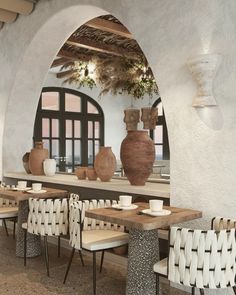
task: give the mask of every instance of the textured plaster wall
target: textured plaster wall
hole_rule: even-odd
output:
[[[16,24],[5,26],[0,32],[0,63],[2,76],[0,80],[0,141],[3,137],[3,170],[14,170],[20,167],[22,153],[30,148],[33,124],[39,94],[49,66],[64,40],[80,25],[91,18],[108,12],[119,18],[134,35],[144,51],[151,65],[156,77],[165,109],[169,133],[171,157],[171,201],[173,205],[196,208],[203,211],[204,218],[192,222],[196,226],[208,227],[210,218],[216,215],[235,217],[236,199],[236,157],[235,153],[236,139],[236,101],[235,97],[236,59],[236,0],[132,0],[103,1],[91,0],[45,1],[41,0],[32,15],[26,18],[19,18]],[[222,53],[222,62],[214,83],[214,91],[219,107],[196,110],[190,106],[196,91],[196,85],[186,66],[186,59],[205,52]]]

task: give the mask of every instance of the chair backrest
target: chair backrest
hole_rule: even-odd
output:
[[[212,223],[211,225],[213,230],[219,230],[217,231],[224,229],[228,230],[229,229],[236,228],[236,220],[231,219],[227,218],[219,217],[215,217],[212,219]]]
[[[68,199],[64,198],[65,199],[41,199],[29,198],[29,212],[27,224],[27,229],[29,233],[45,236],[45,235],[52,236],[66,235],[68,232]]]
[[[74,193],[70,193],[69,204],[69,209],[70,211],[70,207],[73,202],[78,202],[80,198],[80,196],[79,195]]]
[[[18,202],[13,200],[3,199],[5,198],[0,198],[0,207],[16,207],[18,206]]]
[[[217,231],[213,230],[204,231],[202,230],[194,230],[185,228],[171,227],[170,237],[168,269],[168,279],[173,282],[185,285],[185,286],[201,288],[221,288],[232,287],[235,285],[236,263],[236,248],[235,229]]]
[[[113,204],[117,204],[117,201],[113,200],[85,200],[72,203],[70,207],[70,242],[71,246],[77,249],[81,249],[82,242],[81,237],[82,229],[87,231],[92,230],[111,230],[124,231],[124,227],[119,225],[90,218],[85,217],[85,211],[91,209],[109,207]]]

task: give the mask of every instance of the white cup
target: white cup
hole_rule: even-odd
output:
[[[33,183],[32,186],[33,191],[40,191],[42,188],[42,183]]]
[[[154,199],[156,200],[149,200],[149,204],[150,210],[154,212],[161,211],[163,210],[163,200],[158,200]]]
[[[132,202],[132,196],[125,195],[121,195],[119,196],[120,206],[123,207],[130,207]]]
[[[23,189],[27,187],[27,181],[19,181],[17,182],[17,186],[19,189]]]

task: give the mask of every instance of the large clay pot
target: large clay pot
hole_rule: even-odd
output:
[[[123,141],[121,145],[120,156],[124,171],[128,179],[132,185],[145,185],[145,183],[151,173],[155,157],[155,148],[152,139],[148,135],[148,131],[129,131],[126,137]]]
[[[96,155],[94,163],[94,167],[97,174],[101,181],[105,182],[110,181],[116,169],[116,159],[111,149],[111,147],[101,147],[99,153]]]
[[[56,160],[54,159],[45,159],[43,163],[44,173],[47,176],[54,176],[56,172]]]
[[[44,160],[48,158],[49,158],[48,150],[43,148],[43,142],[35,142],[35,148],[31,150],[29,157],[29,166],[30,170],[33,175],[44,175],[43,164]]]
[[[29,166],[29,157],[30,153],[28,152],[26,152],[23,157],[22,159],[24,168],[26,172],[26,173],[30,174],[31,172]]]

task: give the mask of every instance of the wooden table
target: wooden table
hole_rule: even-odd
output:
[[[2,189],[1,187],[0,192],[0,198],[3,198],[17,201],[19,202],[18,221],[17,231],[16,246],[16,254],[19,258],[24,256],[24,233],[22,229],[22,223],[27,222],[28,214],[29,210],[28,203],[28,198],[44,198],[42,199],[51,198],[68,198],[68,192],[64,190],[55,189],[51,188],[43,188],[48,192],[42,193],[38,193],[32,194],[27,192],[19,191],[15,191],[7,189]],[[27,257],[33,257],[37,256],[41,254],[41,242],[40,237],[36,235],[28,234],[27,237]]]
[[[112,209],[105,208],[90,210],[86,211],[85,216],[92,218],[126,226],[129,231],[129,242],[128,265],[128,273],[126,291],[126,295],[155,295],[155,276],[153,270],[153,265],[159,260],[158,233],[158,229],[175,224],[195,219],[202,217],[202,213],[199,211],[188,209],[164,206],[164,209],[170,210],[171,214],[167,216],[155,217],[144,215],[139,215],[138,212],[149,207],[148,203],[136,203],[139,207],[134,210],[124,210],[120,211]]]

